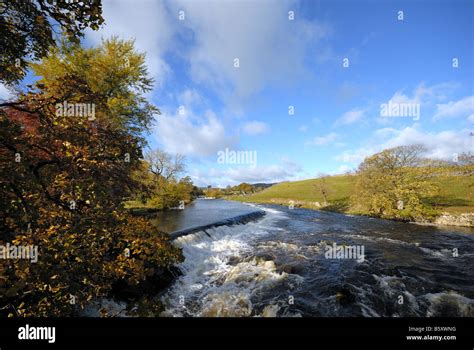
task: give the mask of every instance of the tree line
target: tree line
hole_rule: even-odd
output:
[[[373,216],[392,219],[421,221],[432,219],[439,214],[435,204],[432,199],[441,192],[436,179],[441,176],[474,176],[474,156],[469,153],[462,153],[458,156],[453,157],[453,161],[434,160],[426,157],[427,150],[423,145],[416,145],[401,146],[388,149],[368,157],[360,164],[356,172],[355,186],[351,201],[355,211]],[[474,181],[469,189],[474,190]]]
[[[147,144],[145,137],[159,109],[144,98],[154,83],[148,74],[144,54],[136,52],[133,41],[111,38],[92,48],[82,47],[79,40],[85,28],[97,29],[103,21],[100,1],[80,2],[55,2],[36,0],[27,5],[20,1],[7,1],[0,4],[0,42],[2,49],[0,63],[0,82],[13,87],[30,71],[39,78],[35,83],[17,90],[14,99],[0,103],[0,246],[38,246],[39,255],[37,263],[22,259],[0,259],[0,316],[16,317],[27,316],[59,316],[76,315],[92,301],[113,295],[119,285],[137,289],[151,279],[157,278],[184,259],[181,250],[170,243],[168,236],[162,233],[144,218],[132,216],[124,207],[123,201],[154,191],[181,192],[176,198],[185,198],[192,186],[189,177],[178,181],[179,166],[160,170],[153,161],[147,163],[143,154]],[[94,118],[87,118],[74,112],[58,113],[58,106],[73,106],[85,103],[94,106]],[[162,308],[152,294],[135,299],[136,304],[147,305],[142,315],[157,314]],[[58,29],[63,33],[57,41],[53,38]],[[162,183],[169,187],[163,191]]]

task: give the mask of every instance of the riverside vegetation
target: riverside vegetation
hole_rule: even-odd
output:
[[[100,2],[51,2],[36,0],[37,6],[31,6],[19,1],[0,3],[0,36],[3,48],[0,63],[0,82],[10,85],[19,83],[29,70],[39,78],[33,84],[18,88],[14,99],[0,104],[0,245],[38,247],[38,262],[22,259],[0,259],[0,316],[11,317],[80,315],[85,307],[102,298],[118,296],[131,300],[136,314],[142,316],[157,316],[163,309],[155,289],[170,280],[174,266],[184,260],[182,251],[144,217],[132,215],[124,204],[164,209],[176,206],[181,201],[189,201],[201,193],[186,176],[181,179],[182,161],[159,151],[144,152],[147,146],[145,136],[159,110],[145,98],[154,83],[148,74],[144,55],[135,51],[133,42],[112,38],[91,49],[82,47],[79,39],[84,28],[97,29],[103,21]],[[448,210],[453,213],[472,211],[472,160],[456,165],[427,163],[416,154],[417,164],[389,162],[394,159],[390,150],[367,159],[356,175],[334,177],[291,183],[281,183],[255,194],[232,198],[249,201],[296,201],[303,206],[319,201],[324,209],[408,220],[418,220],[437,215],[435,210]],[[58,113],[58,106],[77,106],[91,106],[92,116]],[[57,43],[54,39],[51,17],[65,34]],[[247,184],[236,189],[247,194],[255,189]],[[384,169],[380,164],[393,164]],[[169,165],[160,167],[160,160]]]
[[[146,218],[133,216],[123,205],[124,201],[132,199],[149,190],[150,183],[140,180],[151,175],[143,157],[146,141],[144,136],[150,129],[154,115],[160,111],[143,96],[152,88],[153,80],[149,78],[144,55],[135,51],[133,42],[112,38],[93,48],[85,48],[80,45],[79,38],[84,28],[96,29],[103,22],[100,2],[62,2],[57,5],[38,0],[38,6],[26,6],[20,2],[10,2],[8,6],[1,5],[1,36],[6,50],[2,52],[0,82],[11,86],[21,80],[29,69],[40,79],[31,85],[18,88],[14,99],[0,104],[0,245],[29,246],[38,247],[38,259],[36,263],[23,259],[0,259],[0,316],[9,317],[80,315],[85,307],[104,297],[117,296],[132,298],[136,314],[143,316],[157,315],[163,307],[155,297],[157,287],[167,282],[173,266],[183,260],[181,249],[170,243],[169,237],[150,224]],[[73,113],[57,113],[57,106],[84,104],[94,106],[94,119]],[[65,34],[57,43],[54,39],[50,18],[54,18]],[[169,179],[173,186],[184,187],[183,194],[191,185],[188,180],[177,181]]]
[[[398,147],[386,150],[365,159],[355,173],[333,176],[321,176],[315,179],[291,182],[282,182],[255,193],[251,191],[244,195],[231,195],[226,198],[241,201],[277,204],[331,211],[356,215],[364,215],[388,219],[450,225],[474,226],[474,157],[469,154],[460,154],[456,162],[446,162],[427,159],[423,157],[425,151],[421,145]]]

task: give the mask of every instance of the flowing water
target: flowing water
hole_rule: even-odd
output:
[[[162,296],[166,309],[163,316],[436,316],[474,316],[474,230],[469,228],[433,227],[302,209],[294,209],[273,205],[250,205],[218,200],[198,200],[190,207],[175,214],[173,230],[188,229],[195,217],[197,229],[190,234],[180,236],[173,241],[183,249],[185,260],[179,267],[183,273]],[[364,248],[364,259],[330,259],[325,252],[336,243],[340,246],[356,246]],[[210,223],[220,221],[233,215],[237,216],[262,210],[266,214],[259,219],[241,224],[210,227]]]

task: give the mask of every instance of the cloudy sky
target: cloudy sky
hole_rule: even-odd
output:
[[[473,151],[474,112],[473,1],[464,0],[401,0],[319,1],[173,0],[104,0],[105,25],[99,32],[87,32],[84,44],[93,45],[112,35],[136,39],[136,49],[146,53],[149,70],[156,82],[150,98],[161,110],[149,139],[151,146],[186,155],[188,172],[197,185],[225,186],[244,182],[269,182],[310,178],[320,173],[337,174],[356,168],[364,157],[385,148],[423,142],[428,148],[431,156],[450,160],[456,152]],[[217,153],[226,150],[257,152],[257,164],[219,164]],[[388,102],[420,106],[419,116],[381,117],[381,105]]]

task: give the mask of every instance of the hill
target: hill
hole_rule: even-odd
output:
[[[318,178],[292,182],[284,182],[276,184],[266,189],[254,194],[243,196],[233,196],[228,199],[250,202],[289,205],[291,200],[294,202],[295,207],[300,207],[333,211],[345,213],[358,214],[365,214],[355,212],[350,203],[350,197],[353,195],[354,187],[357,175],[338,175],[327,177],[323,180]],[[451,214],[474,213],[474,179],[471,173],[455,175],[436,176],[433,181],[438,185],[440,191],[437,196],[425,199],[441,212],[445,212]],[[327,191],[328,204],[324,207],[324,197],[321,190],[321,181],[326,182],[323,186]]]

